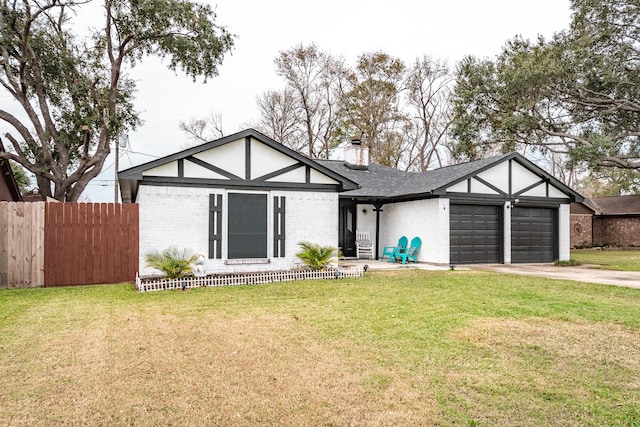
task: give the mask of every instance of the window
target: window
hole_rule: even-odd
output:
[[[267,258],[267,194],[228,193],[228,259],[255,258]]]

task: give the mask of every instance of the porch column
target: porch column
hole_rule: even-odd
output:
[[[503,260],[504,264],[511,264],[511,211],[513,207],[510,201],[505,201],[503,209]]]
[[[379,260],[379,245],[380,223],[380,212],[383,212],[382,207],[384,204],[380,202],[374,202],[373,205],[374,206],[374,210],[376,213],[376,219],[375,242],[375,247],[376,249],[375,260]]]

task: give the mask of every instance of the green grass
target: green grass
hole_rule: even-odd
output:
[[[626,288],[475,271],[424,272],[414,271],[368,273],[364,278],[235,287],[138,293],[129,285],[45,289],[0,291],[0,425],[399,425],[640,426],[640,290]]]
[[[571,250],[571,258],[576,260],[584,264],[592,264],[599,268],[611,270],[628,271],[640,271],[640,250],[604,250],[587,249],[583,250]]]

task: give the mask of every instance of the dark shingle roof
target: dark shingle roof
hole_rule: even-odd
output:
[[[608,197],[598,198],[592,198],[587,200],[595,207],[599,214],[610,215],[632,214],[636,214],[640,213],[640,195],[629,195],[625,196]]]
[[[342,195],[356,197],[386,198],[394,196],[397,188],[401,187],[407,180],[409,176],[415,174],[397,169],[376,164],[370,164],[367,170],[349,168],[349,165],[342,161],[332,160],[316,160],[316,162],[329,169],[359,184],[361,188],[341,193]]]
[[[507,154],[500,156],[483,159],[419,173],[402,171],[397,169],[376,164],[370,164],[367,170],[355,169],[350,168],[348,164],[342,161],[330,160],[315,160],[320,164],[349,179],[358,183],[361,188],[341,193],[342,196],[375,198],[384,199],[389,198],[408,197],[413,195],[433,193],[441,189],[452,185],[502,160],[511,155]]]

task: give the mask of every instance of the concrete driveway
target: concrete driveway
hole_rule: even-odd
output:
[[[551,264],[513,264],[509,265],[499,264],[481,264],[477,265],[464,265],[456,266],[456,270],[476,270],[544,277],[554,279],[570,280],[589,283],[594,283],[628,287],[640,289],[640,272],[632,272],[605,270],[593,268],[593,266],[585,265],[577,267],[558,267]],[[404,266],[398,263],[391,263],[387,261],[361,260],[344,260],[339,263],[343,266],[356,265],[361,266],[367,264],[371,271],[395,269],[412,269],[416,268],[427,270],[448,270],[450,266],[424,263],[410,263]]]
[[[509,265],[497,264],[486,264],[482,265],[472,265],[461,267],[465,269],[491,271],[514,274],[537,276],[555,279],[570,280],[582,282],[603,284],[636,288],[640,289],[640,272],[617,271],[597,269],[592,266],[586,265],[575,267],[558,267],[551,264],[513,264]]]

